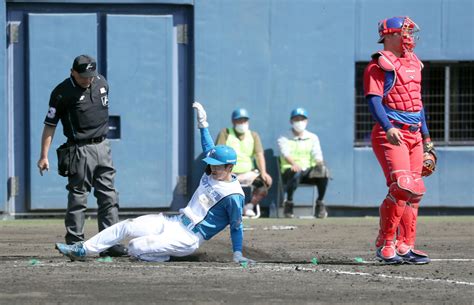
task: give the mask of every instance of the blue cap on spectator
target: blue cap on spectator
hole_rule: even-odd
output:
[[[303,108],[300,107],[295,109],[291,111],[290,119],[291,119],[296,116],[302,116],[306,118],[308,118],[308,114],[306,110]]]
[[[245,118],[249,119],[249,116],[247,110],[243,108],[238,108],[232,112],[232,120],[236,120],[241,118]]]

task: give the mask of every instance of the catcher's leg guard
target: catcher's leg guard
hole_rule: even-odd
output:
[[[406,203],[400,200],[396,200],[389,194],[386,198],[382,204],[380,208],[380,227],[378,241],[379,239],[378,246],[382,246],[385,241],[393,241],[396,231],[405,208]]]
[[[376,246],[380,247],[385,240],[393,240],[394,234],[402,216],[405,210],[406,203],[407,201],[414,202],[419,202],[425,191],[424,184],[420,177],[418,180],[413,173],[403,170],[395,171],[390,174],[392,182],[389,187],[389,193],[386,198],[380,209],[380,231],[376,242]],[[389,203],[391,202],[395,204],[395,205]]]
[[[416,232],[416,228],[418,209],[418,203],[409,203],[406,207],[401,219],[399,227],[399,233],[397,237],[396,249],[398,254],[400,255],[405,263],[412,264],[426,264],[430,262],[430,260],[427,254],[419,250],[415,249]]]
[[[415,174],[407,171],[396,171],[391,174],[392,178],[392,182],[389,187],[389,194],[398,200],[406,201],[414,203],[418,203],[421,199],[426,190],[423,181],[421,177],[415,177]]]
[[[401,218],[398,230],[397,241],[397,251],[402,255],[406,253],[410,248],[414,246],[415,241],[416,237],[416,226],[418,207],[417,203],[415,208],[413,204],[407,204],[407,205]],[[404,247],[405,244],[408,247]]]
[[[395,249],[394,237],[406,204],[404,201],[394,199],[389,193],[380,208],[380,228],[376,243],[377,249],[378,247],[376,254],[377,258],[387,264],[397,264],[402,262],[402,260],[398,255]]]

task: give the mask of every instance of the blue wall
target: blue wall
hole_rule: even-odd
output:
[[[309,129],[319,135],[326,160],[335,178],[330,183],[326,199],[329,205],[378,206],[386,191],[381,170],[370,148],[354,148],[354,103],[355,61],[368,61],[371,53],[378,49],[376,24],[380,19],[398,15],[410,15],[422,29],[417,51],[421,60],[474,60],[474,36],[470,31],[474,14],[474,3],[470,0],[420,0],[384,2],[373,0],[172,0],[166,1],[152,0],[144,1],[108,0],[101,3],[158,3],[194,5],[194,97],[207,107],[211,133],[215,137],[221,128],[230,125],[230,113],[237,107],[246,107],[251,113],[251,128],[259,132],[265,148],[278,152],[276,141],[279,135],[289,127],[289,112],[298,105],[307,108],[310,114]],[[431,206],[474,206],[474,174],[474,147],[448,147],[439,149],[439,170],[435,175],[426,179],[428,191],[423,204]],[[0,204],[6,200],[6,101],[0,102]],[[194,138],[194,159],[199,158],[200,148],[199,136],[196,131]],[[4,31],[0,35],[1,59],[5,58]],[[4,72],[1,77],[0,95],[6,95]],[[194,178],[202,174],[196,165],[191,171]],[[5,6],[2,2],[0,13],[5,16]],[[73,3],[91,3],[96,1],[82,0]],[[5,72],[4,59],[0,61],[0,66]],[[46,2],[66,3],[66,1],[55,0]],[[12,2],[34,2],[17,0]]]
[[[6,47],[5,43],[6,39],[6,31],[0,31],[0,71],[4,71],[0,75],[0,211],[4,210],[7,200],[7,181],[8,177],[7,168],[7,156],[8,152],[7,141],[7,115],[6,82],[6,64],[5,66]],[[0,4],[0,16],[6,16],[5,8],[6,9],[5,3],[2,1]],[[0,19],[0,28],[5,30],[6,19]]]
[[[291,109],[299,105],[307,108],[310,114],[308,129],[319,135],[325,157],[334,175],[327,192],[327,201],[330,205],[377,206],[387,193],[382,172],[371,150],[354,148],[354,70],[356,61],[368,61],[370,54],[381,47],[377,43],[377,22],[384,18],[400,15],[410,15],[422,29],[417,50],[419,57],[425,60],[474,60],[474,35],[468,33],[474,11],[474,3],[469,0],[446,1],[438,0],[397,1],[381,4],[378,0],[350,1],[345,0],[295,1],[229,1],[195,1],[195,98],[208,107],[211,132],[215,137],[220,128],[230,125],[230,112],[237,107],[245,107],[251,112],[250,127],[260,133],[264,146],[278,152],[276,142],[279,135],[288,127],[288,116]],[[431,206],[474,206],[474,194],[468,190],[474,189],[474,147],[438,148],[440,157],[439,170],[435,175],[426,179],[428,191],[423,204]],[[200,151],[198,136],[195,140],[196,157]]]
[[[466,29],[471,27],[474,10],[474,2],[470,0],[432,0],[400,1],[384,2],[382,6],[378,0],[358,0],[357,5],[357,35],[355,41],[356,61],[366,61],[369,55],[380,46],[376,42],[377,35],[375,26],[378,20],[387,18],[386,13],[391,11],[391,15],[409,15],[420,27],[420,39],[417,45],[416,52],[422,60],[474,60],[474,35]]]

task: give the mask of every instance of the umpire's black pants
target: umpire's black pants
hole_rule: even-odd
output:
[[[100,231],[118,222],[118,196],[114,186],[115,171],[112,160],[110,142],[106,139],[100,143],[92,144],[78,145],[76,150],[77,160],[75,165],[77,172],[73,175],[68,177],[68,184],[65,188],[69,191],[68,198],[68,205],[65,218],[66,234],[65,239],[67,243],[72,243],[84,240],[84,232],[85,212],[87,208],[87,198],[93,187],[94,189],[94,196],[96,197],[98,206],[98,229]]]

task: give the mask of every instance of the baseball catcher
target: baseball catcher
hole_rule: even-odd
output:
[[[73,260],[84,260],[85,256],[97,254],[115,244],[127,238],[132,238],[128,246],[130,256],[143,261],[161,262],[170,260],[170,256],[187,256],[196,251],[203,242],[210,239],[229,225],[233,251],[233,260],[238,263],[243,262],[254,263],[242,255],[243,239],[243,233],[242,216],[244,200],[244,194],[239,182],[231,172],[237,158],[235,151],[227,145],[214,145],[208,129],[207,115],[201,104],[195,102],[193,106],[197,112],[198,125],[201,135],[201,144],[206,156],[203,160],[207,165],[205,172],[202,176],[199,185],[188,204],[177,216],[166,216],[161,213],[157,215],[147,215],[132,219],[125,220],[107,228],[88,240],[70,245],[57,242],[56,247],[59,252]]]
[[[380,208],[380,226],[376,244],[377,250],[376,255],[378,259],[387,264],[407,263],[412,264],[425,264],[431,262],[427,254],[415,248],[416,227],[419,204],[426,190],[422,177],[432,174],[436,166],[436,155],[430,137],[425,117],[425,113],[421,97],[421,72],[423,65],[414,52],[419,27],[407,16],[386,19],[378,22],[379,43],[383,43],[384,49],[374,54],[364,73],[364,87],[366,99],[371,113],[376,122],[371,135],[373,150],[383,170],[388,188],[388,193]]]

